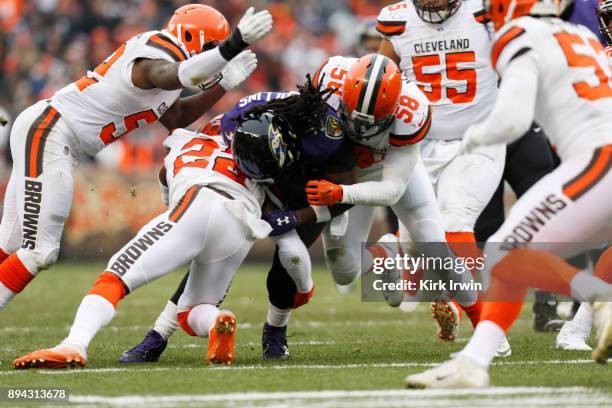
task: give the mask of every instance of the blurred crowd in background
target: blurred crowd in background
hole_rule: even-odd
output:
[[[52,96],[55,91],[81,77],[86,70],[95,67],[125,41],[136,34],[150,30],[163,28],[174,10],[180,6],[195,1],[183,0],[0,0],[0,113],[12,119],[24,109],[38,100]],[[292,0],[286,1],[200,0],[199,2],[215,7],[224,14],[232,25],[236,24],[244,11],[252,4],[258,9],[268,7],[275,19],[275,31],[255,47],[259,62],[259,69],[242,87],[229,93],[203,121],[226,110],[241,97],[262,90],[292,89],[330,55],[355,53],[361,26],[374,19],[382,7],[393,2],[378,0]],[[123,141],[116,143],[96,158],[95,162],[124,171],[148,170],[162,160],[161,140],[168,134],[160,124],[135,132]],[[7,161],[8,127],[0,131],[0,148],[5,150],[1,161]]]

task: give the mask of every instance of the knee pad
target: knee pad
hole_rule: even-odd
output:
[[[290,249],[283,250],[279,249],[279,258],[282,265],[294,282],[298,292],[307,292],[311,290],[313,286],[312,274],[310,257],[307,251],[304,252]]]
[[[334,281],[339,285],[348,285],[352,283],[359,274],[360,270],[359,260],[351,251],[346,248],[330,248],[326,250],[326,263],[332,274]]]
[[[87,294],[94,294],[102,297],[109,301],[116,308],[118,302],[130,292],[127,287],[118,276],[110,272],[103,272],[98,278],[91,289]]]

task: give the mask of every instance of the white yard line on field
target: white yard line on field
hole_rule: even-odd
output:
[[[352,326],[366,327],[375,326],[400,325],[405,325],[409,322],[405,320],[374,320],[352,321],[345,320],[333,321],[303,321],[295,320],[291,322],[291,327],[308,327],[312,328],[325,327]],[[40,326],[8,326],[0,328],[0,332],[24,332],[26,333],[40,331],[50,331],[48,326],[38,325]],[[150,330],[152,326],[136,325],[128,325],[126,326],[111,326],[106,329],[116,332],[128,330]],[[247,322],[242,323],[238,321],[239,329],[256,329],[261,330],[262,322],[253,323]],[[57,328],[63,331],[67,331],[71,328],[68,325]]]
[[[316,391],[228,393],[222,394],[154,396],[140,395],[111,397],[90,395],[74,395],[69,398],[72,404],[114,406],[170,406],[180,404],[226,406],[286,406],[290,402],[291,406],[338,407],[354,407],[358,406],[379,407],[399,407],[403,406],[432,407],[446,407],[450,405],[454,407],[495,406],[505,407],[518,406],[567,406],[587,403],[592,406],[606,404],[609,397],[594,390],[581,387],[556,388],[548,387],[495,387],[487,389],[427,390],[330,390]]]
[[[340,342],[331,340],[329,341],[305,340],[307,341],[289,341],[288,344],[290,346],[308,346],[331,345],[335,345],[340,343],[361,344],[364,342],[360,341],[350,341]],[[175,344],[168,345],[168,348],[183,349],[204,348],[208,347],[206,342],[201,343]],[[256,342],[243,342],[245,343],[238,342],[237,345],[238,347],[243,346],[243,347],[247,346],[254,347],[252,346],[260,347],[262,343]]]
[[[149,372],[172,371],[196,371],[225,370],[276,370],[299,369],[342,369],[365,368],[395,368],[428,367],[435,366],[441,362],[398,362],[396,363],[364,363],[327,365],[323,364],[305,365],[307,364],[293,365],[289,364],[283,365],[251,365],[184,367],[152,367],[148,366],[130,367],[118,367],[85,369],[67,370],[38,370],[34,372],[42,374],[51,375],[91,374],[114,372],[143,373]],[[594,364],[593,360],[585,359],[580,360],[559,360],[525,361],[493,362],[493,366],[536,365],[588,364]],[[0,371],[0,375],[8,375],[21,374],[27,372],[32,372],[29,370],[12,370],[8,371]]]

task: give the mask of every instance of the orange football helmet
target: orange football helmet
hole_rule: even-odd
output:
[[[361,58],[351,66],[344,81],[342,100],[343,115],[346,115],[345,119],[355,139],[367,139],[379,135],[390,127],[395,117],[395,113],[397,109],[402,86],[402,79],[400,70],[392,60],[379,54],[370,54]]]
[[[539,17],[559,17],[573,4],[573,0],[486,0],[488,10],[496,30],[498,30],[504,25],[513,19],[529,15]]]
[[[169,32],[178,39],[179,43],[187,50],[189,55],[193,56],[202,52],[213,48],[226,39],[230,34],[230,26],[226,19],[220,12],[213,8],[202,4],[190,4],[181,7],[176,10],[170,20],[166,29]]]

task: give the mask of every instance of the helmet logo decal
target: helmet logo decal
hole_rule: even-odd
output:
[[[340,139],[343,135],[343,131],[342,126],[339,120],[332,116],[328,116],[326,123],[325,130],[325,134],[328,138],[333,139]]]
[[[274,125],[270,124],[268,131],[268,138],[270,149],[272,153],[277,160],[281,169],[284,165],[286,157],[285,154],[286,148],[281,131]]]

